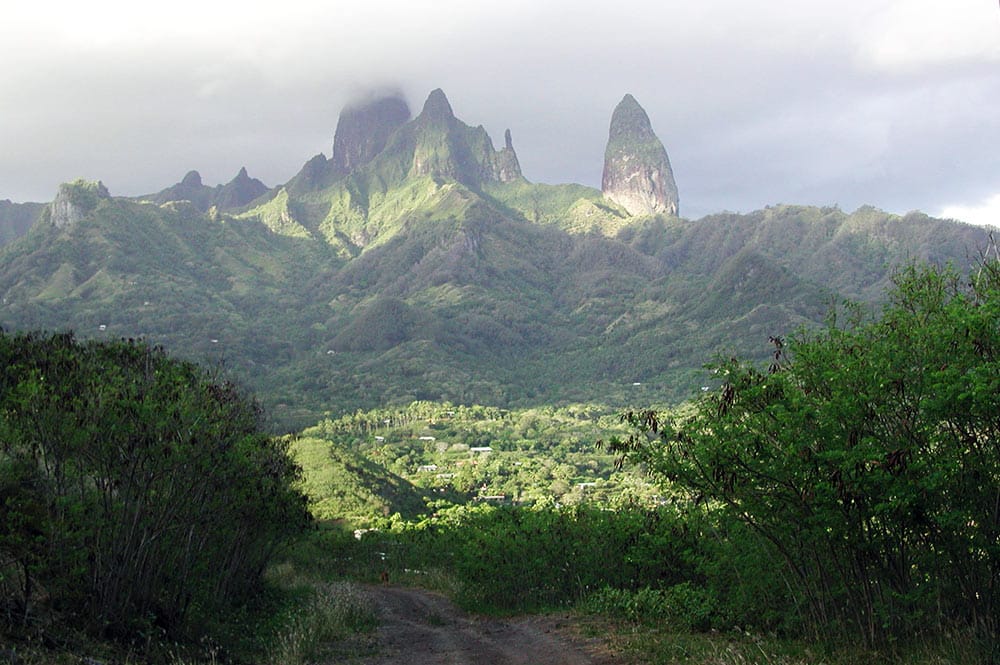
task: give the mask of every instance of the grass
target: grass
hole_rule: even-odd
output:
[[[958,634],[883,651],[873,651],[850,645],[825,645],[739,631],[719,632],[694,632],[666,624],[650,625],[627,622],[594,615],[577,616],[577,632],[584,637],[602,639],[610,652],[617,654],[625,665],[973,665],[996,662],[985,652],[989,649],[971,635]]]
[[[295,597],[295,601],[268,642],[266,662],[276,665],[302,665],[316,660],[328,651],[356,637],[373,632],[377,625],[374,600],[359,581],[354,581],[350,564],[352,558],[348,553],[352,547],[353,535],[341,525],[330,522],[319,532],[305,538],[289,551],[284,560],[268,569],[267,580],[271,586]]]
[[[362,587],[352,582],[335,582],[315,587],[312,599],[293,613],[286,628],[276,640],[269,662],[279,665],[301,665],[317,658],[330,643],[342,641],[356,634],[370,632],[376,627],[377,621],[373,600]]]

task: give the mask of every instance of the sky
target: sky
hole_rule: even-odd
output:
[[[645,109],[668,152],[680,194],[681,215],[693,219],[719,211],[746,212],[781,203],[855,208],[867,204],[898,213],[913,211],[1000,226],[1000,7],[997,0],[617,0],[319,0],[32,1],[6,3],[0,19],[0,200],[50,201],[60,183],[80,178],[103,181],[114,195],[134,196],[165,189],[194,168],[209,186],[229,181],[242,166],[271,187],[289,180],[314,154],[331,152],[338,114],[344,105],[375,90],[400,90],[417,114],[429,91],[441,87],[460,120],[485,127],[498,146],[509,127],[525,177],[535,182],[599,185],[611,111],[630,92]]]

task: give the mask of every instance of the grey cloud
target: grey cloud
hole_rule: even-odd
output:
[[[722,209],[749,210],[779,202],[855,207],[866,202],[898,212],[986,200],[1000,189],[995,145],[1000,145],[1000,71],[995,60],[971,57],[893,68],[875,62],[865,46],[893,2],[847,2],[835,8],[783,2],[622,2],[610,9],[604,2],[456,2],[377,3],[353,13],[336,4],[313,3],[270,26],[245,20],[242,34],[219,33],[217,38],[168,40],[62,53],[58,44],[41,41],[44,53],[9,52],[14,66],[0,74],[0,198],[48,200],[60,182],[80,176],[103,180],[115,194],[141,194],[173,184],[189,169],[198,169],[208,184],[226,181],[242,166],[271,186],[283,182],[317,151],[329,154],[340,107],[375,89],[399,87],[416,110],[432,88],[443,87],[461,120],[484,125],[496,142],[510,127],[525,175],[534,181],[599,184],[610,112],[624,93],[631,92],[645,108],[672,161],[685,215],[695,217]]]

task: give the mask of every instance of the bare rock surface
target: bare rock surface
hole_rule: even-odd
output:
[[[626,94],[612,114],[602,180],[602,191],[605,197],[623,207],[632,215],[646,215],[662,213],[679,215],[679,200],[677,188],[666,150],[654,132],[646,113],[631,94]]]
[[[410,110],[405,100],[398,96],[392,95],[370,100],[364,103],[346,107],[341,113],[335,134],[331,164],[338,174],[346,174],[366,164],[382,151],[392,133],[410,119]]]

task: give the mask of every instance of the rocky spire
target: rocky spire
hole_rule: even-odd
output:
[[[644,215],[662,213],[677,215],[679,211],[679,197],[666,150],[653,131],[647,114],[630,94],[626,94],[614,110],[611,120],[602,181],[602,191],[605,197],[625,208],[631,215]]]
[[[432,91],[425,102],[420,117],[430,121],[449,122],[455,118],[452,108],[443,90],[439,88]]]
[[[522,174],[517,156],[513,146],[510,128],[505,131],[505,147],[496,153],[495,168],[493,175],[494,179],[503,182],[509,182],[522,177]]]
[[[348,106],[341,112],[336,129],[333,147],[333,155],[330,165],[338,174],[346,174],[366,164],[382,151],[390,135],[410,119],[410,110],[405,100],[398,96],[388,96],[374,99],[358,105]]]

